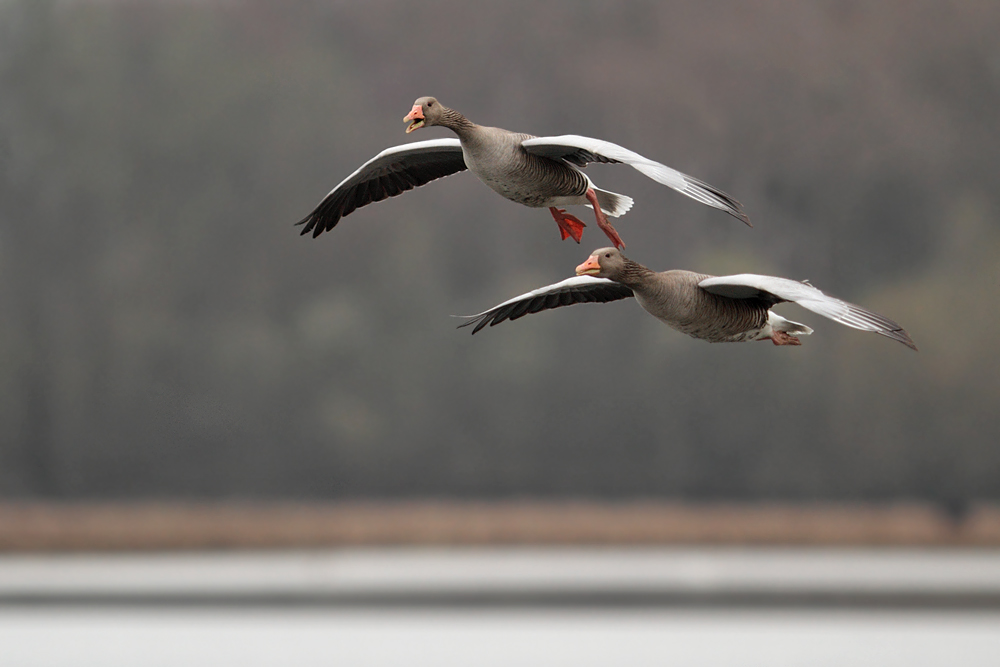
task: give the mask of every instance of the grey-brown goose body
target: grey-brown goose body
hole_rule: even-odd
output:
[[[776,345],[801,345],[797,336],[812,334],[812,328],[777,315],[771,308],[781,302],[793,302],[813,312],[850,327],[888,337],[916,350],[915,344],[899,324],[873,311],[828,295],[809,284],[780,277],[752,274],[717,276],[682,270],[656,272],[626,257],[617,248],[603,248],[596,251],[576,269],[576,276],[517,296],[469,318],[463,326],[474,326],[473,332],[530,314],[579,303],[603,303],[635,297],[643,309],[667,325],[692,337],[712,342],[740,342],[769,339]]]
[[[616,246],[624,244],[606,217],[619,217],[629,211],[633,203],[630,197],[600,189],[580,170],[590,163],[627,164],[652,179],[704,204],[721,210],[750,225],[740,203],[717,188],[613,143],[577,135],[542,137],[474,124],[460,113],[441,104],[431,96],[418,99],[404,120],[410,122],[407,132],[427,126],[438,125],[452,130],[458,137],[427,140],[387,148],[357,169],[329,192],[311,213],[297,223],[303,226],[302,233],[317,236],[334,228],[341,218],[366,205],[386,199],[444,177],[469,169],[489,187],[506,198],[531,207],[548,207],[564,238],[571,237],[579,243],[584,224],[560,207],[585,204],[593,208],[597,225]]]
[[[511,132],[501,128],[476,126],[468,131],[459,134],[464,159],[468,169],[486,185],[505,198],[527,206],[539,208],[568,205],[564,198],[571,198],[574,203],[586,194],[589,183],[587,178],[578,170],[564,163],[530,153],[521,145],[523,141],[535,138],[531,135]]]
[[[663,272],[650,272],[640,280],[632,281],[627,279],[618,281],[632,289],[636,299],[642,308],[669,326],[690,336],[712,342],[743,342],[757,339],[768,322],[768,311],[773,304],[761,299],[733,299],[708,292],[700,287],[699,283],[714,276],[683,270],[671,270]]]

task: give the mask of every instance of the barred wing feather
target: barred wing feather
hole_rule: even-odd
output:
[[[301,234],[313,233],[314,238],[325,231],[332,230],[342,217],[365,205],[392,197],[440,178],[457,173],[466,169],[460,142],[457,138],[444,138],[406,144],[386,149],[364,164],[334,188],[310,214],[296,224],[305,225]]]
[[[475,325],[472,334],[476,333],[486,326],[493,326],[507,320],[515,320],[525,315],[578,303],[599,303],[615,301],[635,296],[631,289],[619,283],[610,280],[588,276],[577,276],[554,284],[539,288],[513,298],[477,315],[467,316],[468,321],[460,325],[459,328]]]

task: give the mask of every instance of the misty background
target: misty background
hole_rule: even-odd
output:
[[[1000,497],[1000,361],[995,342],[1000,320],[1000,7],[990,2],[521,2],[350,2],[1,0],[0,5],[0,495],[9,498],[608,498],[977,501]],[[404,136],[403,116],[421,95],[433,95],[476,122],[539,135],[582,134],[618,143],[717,186],[744,203],[753,230],[619,165],[592,165],[586,172],[600,186],[636,199],[632,212],[615,223],[632,258],[655,269],[684,268],[715,274],[755,272],[809,280],[823,291],[878,311],[904,325],[921,352],[829,321],[787,303],[777,311],[817,330],[796,349],[763,344],[711,345],[669,330],[631,302],[560,309],[468,335],[450,315],[475,313],[519,293],[566,278],[605,239],[582,208],[573,211],[589,224],[581,245],[562,241],[548,211],[507,203],[466,172],[357,211],[315,241],[293,226],[338,182],[386,146],[451,135],[439,127]]]

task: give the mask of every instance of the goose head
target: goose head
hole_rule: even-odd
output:
[[[619,250],[613,247],[606,247],[593,252],[585,262],[576,267],[576,276],[587,275],[615,280],[614,279],[622,274],[625,267],[625,258]]]
[[[420,97],[415,101],[411,111],[403,118],[404,122],[410,122],[405,131],[409,133],[422,127],[429,126],[438,125],[444,107],[433,97]]]

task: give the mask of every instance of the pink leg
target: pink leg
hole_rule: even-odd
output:
[[[574,216],[566,213],[565,209],[550,207],[549,209],[552,215],[559,227],[562,240],[572,237],[578,243],[580,243],[585,224]]]
[[[774,345],[788,345],[797,346],[801,345],[800,339],[784,332],[776,331],[772,331],[771,338]]]
[[[617,248],[624,249],[625,245],[617,232],[608,221],[599,204],[595,193],[591,187],[587,189],[586,196],[594,208],[598,226],[608,237]]]

